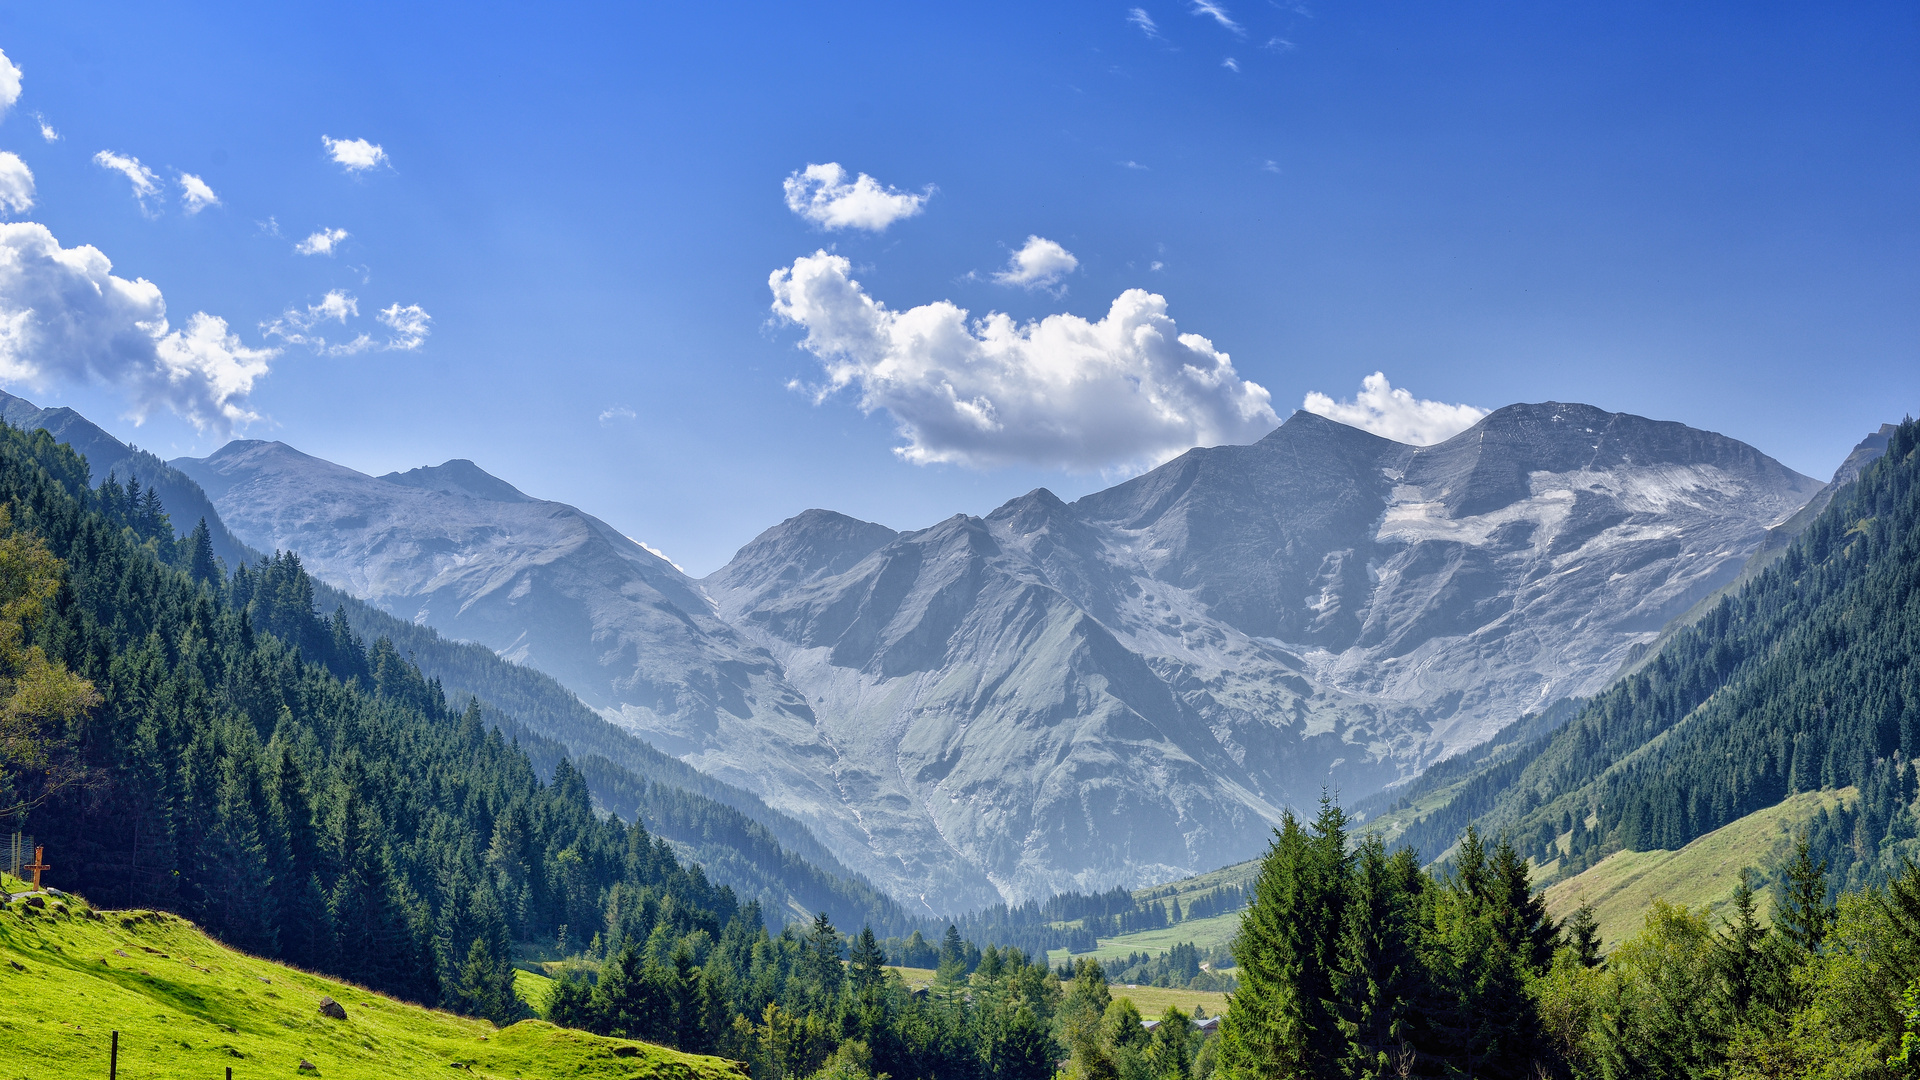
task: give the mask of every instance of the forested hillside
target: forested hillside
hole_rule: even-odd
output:
[[[459,708],[385,637],[367,644],[345,619],[315,614],[312,583],[289,554],[241,566],[225,578],[204,526],[179,539],[152,490],[109,480],[89,489],[86,464],[44,431],[0,430],[0,646],[5,823],[26,828],[49,853],[48,883],[109,907],[152,907],[183,913],[229,944],[413,1000],[505,1022],[528,1012],[515,990],[514,958],[530,950],[598,963],[594,985],[568,981],[553,997],[554,1020],[751,1062],[759,1076],[804,1076],[825,1065],[911,1076],[1046,1077],[1071,1032],[1090,1032],[1114,1053],[1189,1062],[1202,1044],[1188,1017],[1148,1041],[1130,1004],[1109,999],[1098,965],[1080,964],[1071,989],[1022,950],[975,946],[952,927],[934,936],[938,994],[916,994],[880,970],[888,949],[869,926],[849,942],[826,914],[774,933],[757,903],[744,903],[640,824],[597,814],[581,770],[561,757],[544,783],[527,753],[485,723],[478,703]],[[1058,936],[1049,917],[1124,917],[1141,906],[1125,893],[973,922]],[[712,831],[714,804],[682,791],[664,816]],[[628,775],[605,780],[617,800]]]
[[[1815,854],[1831,863],[1836,885],[1886,880],[1916,846],[1914,756],[1920,752],[1920,462],[1920,426],[1910,420],[1887,433],[1887,453],[1839,491],[1797,538],[1746,585],[1668,639],[1657,655],[1582,707],[1573,719],[1544,739],[1492,752],[1460,780],[1438,775],[1431,785],[1455,785],[1440,806],[1423,814],[1399,839],[1436,855],[1470,822],[1513,837],[1525,853],[1563,873],[1576,872],[1614,850],[1670,849],[1800,791],[1854,786],[1863,794],[1855,806],[1824,815],[1811,830]]]
[[[482,645],[448,640],[432,628],[404,621],[303,573],[289,587],[310,593],[304,602],[318,612],[331,612],[364,641],[387,640],[455,703],[479,699],[483,725],[499,728],[530,753],[541,776],[549,778],[560,757],[569,756],[584,772],[596,802],[628,818],[641,812],[685,855],[706,866],[745,898],[759,899],[775,925],[824,910],[845,923],[869,920],[881,927],[904,928],[911,918],[896,902],[848,870],[801,823],[769,807],[755,795],[702,773],[604,720],[546,673],[504,660]],[[94,483],[112,480],[157,540],[169,536],[159,522],[171,519],[174,533],[187,533],[204,521],[214,563],[224,571],[257,564],[265,557],[230,534],[197,482],[153,455],[124,444],[69,408],[42,409],[21,398],[0,393],[0,417],[19,428],[44,430],[84,457]],[[303,628],[288,624],[282,631],[301,634]]]

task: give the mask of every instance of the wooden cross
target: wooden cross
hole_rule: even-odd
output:
[[[41,890],[41,872],[52,869],[50,865],[44,864],[44,846],[35,846],[35,859],[33,863],[22,867],[23,870],[31,870],[33,874],[33,886],[36,891]]]

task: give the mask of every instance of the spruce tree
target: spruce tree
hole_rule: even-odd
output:
[[[856,996],[864,1002],[870,1002],[883,986],[885,981],[885,955],[870,925],[864,927],[854,942],[848,967],[849,976]]]
[[[251,770],[231,756],[221,762],[217,805],[212,829],[198,849],[201,861],[194,876],[200,897],[201,921],[227,942],[245,951],[270,956],[277,954],[277,909],[267,850],[247,775]]]
[[[1417,952],[1419,890],[1424,878],[1411,851],[1402,849],[1390,858],[1378,834],[1368,834],[1356,852],[1352,895],[1343,929],[1335,987],[1340,1010],[1340,1029],[1346,1040],[1341,1068],[1350,1076],[1387,1075],[1411,1051],[1428,990]]]
[[[1279,1076],[1314,1078],[1337,1076],[1347,1045],[1340,1032],[1334,985],[1352,866],[1345,848],[1345,815],[1326,798],[1310,833],[1288,812],[1264,860],[1253,905],[1243,920],[1234,948],[1241,979],[1222,1024],[1221,1066],[1229,1080],[1253,1080]]]
[[[1828,903],[1827,861],[1813,861],[1809,839],[1803,834],[1796,844],[1794,855],[1781,880],[1779,901],[1776,906],[1776,925],[1785,938],[1805,954],[1819,951],[1834,917],[1834,907]]]
[[[1562,940],[1565,946],[1572,949],[1579,963],[1586,968],[1597,967],[1601,962],[1601,939],[1595,910],[1590,902],[1583,902],[1563,923],[1560,931]]]
[[[1715,940],[1717,966],[1719,970],[1720,1009],[1731,1023],[1744,1022],[1755,1003],[1764,996],[1764,974],[1768,957],[1767,944],[1768,930],[1759,920],[1751,870],[1743,867],[1733,899],[1733,914],[1728,926]]]
[[[218,586],[225,580],[224,569],[215,555],[211,543],[210,533],[206,520],[201,518],[185,543],[188,551],[187,566],[189,574],[194,581]]]

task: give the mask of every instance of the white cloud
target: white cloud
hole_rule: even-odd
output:
[[[1236,73],[1240,71],[1240,66],[1236,59],[1227,56],[1222,62],[1222,66]]]
[[[0,115],[4,115],[18,100],[22,91],[22,70],[0,51]]]
[[[769,279],[775,315],[806,329],[803,346],[821,359],[828,379],[817,399],[849,386],[858,388],[861,409],[889,411],[908,443],[895,451],[913,463],[951,462],[980,467],[1020,464],[1088,471],[1131,468],[1161,462],[1196,445],[1251,441],[1278,423],[1265,389],[1239,377],[1228,356],[1199,335],[1178,333],[1163,297],[1137,289],[1124,292],[1097,322],[1062,313],[1022,325],[1000,312],[971,321],[966,310],[944,301],[896,312],[868,296],[851,276],[848,259],[821,251],[774,272]]]
[[[209,185],[196,175],[182,173],[178,181],[182,191],[182,202],[188,215],[196,214],[210,206],[218,206],[222,203]]]
[[[131,184],[134,197],[139,200],[144,211],[148,199],[157,194],[159,189],[159,178],[153,171],[142,164],[137,158],[103,150],[94,155],[93,161],[101,167],[118,172],[125,176]]]
[[[34,178],[29,168],[18,156],[10,152],[0,152],[0,213],[21,214],[30,210],[34,204],[35,190]]]
[[[160,288],[143,279],[127,280],[113,275],[108,257],[88,244],[65,250],[43,224],[29,223],[0,224],[0,381],[22,382],[41,389],[56,380],[97,381],[120,386],[135,395],[134,416],[142,420],[155,406],[167,407],[200,428],[226,432],[258,417],[246,408],[245,398],[279,350],[247,348],[221,318],[200,311],[190,318],[184,331],[170,329]]]
[[[1296,47],[1294,43],[1277,35],[1269,39],[1263,47],[1278,52],[1286,52],[1293,51]]]
[[[886,187],[864,172],[850,183],[846,181],[846,172],[837,162],[824,164],[812,164],[790,175],[783,183],[786,204],[793,212],[826,229],[857,228],[874,232],[882,231],[895,221],[919,214],[935,189],[931,185],[920,195]]]
[[[1260,169],[1269,173],[1280,174],[1282,171],[1279,165],[1273,159],[1266,159]]]
[[[1033,289],[1051,289],[1057,286],[1065,276],[1077,269],[1079,261],[1059,243],[1030,234],[1025,245],[1011,256],[1008,270],[994,274],[994,280],[999,283]]]
[[[617,421],[630,421],[636,419],[636,414],[633,409],[625,405],[614,405],[603,410],[598,417],[599,424],[607,425]]]
[[[382,147],[365,139],[334,139],[323,134],[322,141],[332,160],[350,172],[361,172],[390,162],[389,157]]]
[[[371,336],[363,333],[343,343],[329,343],[325,335],[313,332],[323,323],[333,321],[345,326],[349,318],[358,316],[358,301],[344,290],[336,289],[328,292],[320,303],[301,308],[292,306],[279,317],[261,325],[263,335],[280,338],[289,344],[305,346],[323,355],[350,355],[375,346]]]
[[[346,230],[339,228],[324,228],[310,234],[307,238],[295,245],[295,251],[302,255],[332,255],[336,247],[350,235]]]
[[[377,319],[394,331],[395,337],[382,347],[389,349],[402,350],[413,350],[422,344],[430,332],[431,316],[418,304],[403,306],[396,303],[378,312]]]
[[[324,334],[316,332],[324,323],[337,322],[345,329],[349,320],[359,316],[358,300],[341,288],[328,292],[320,303],[301,307],[290,307],[279,317],[260,325],[263,333],[291,344],[302,345],[319,354],[333,356],[351,355],[369,350],[392,351],[410,351],[419,347],[430,332],[431,317],[417,305],[402,306],[396,303],[375,313],[376,320],[392,330],[393,334],[385,341],[377,341],[364,331],[343,342],[330,342]]]
[[[1156,23],[1144,9],[1139,7],[1131,8],[1127,18],[1128,22],[1139,27],[1148,38],[1157,38],[1161,37]]]
[[[1190,0],[1192,12],[1195,16],[1211,17],[1222,27],[1237,35],[1244,36],[1244,28],[1231,18],[1226,10],[1213,0]]]
[[[1148,171],[1148,167],[1133,160],[1128,160],[1121,163],[1124,168],[1137,171]]]
[[[43,140],[50,143],[59,141],[60,135],[44,117],[36,113],[34,118],[38,125],[41,136]]]
[[[1303,410],[1403,443],[1423,446],[1440,442],[1469,428],[1487,414],[1488,410],[1464,404],[1447,405],[1442,402],[1416,399],[1408,390],[1393,388],[1382,372],[1376,372],[1364,379],[1361,391],[1353,401],[1339,402],[1317,391],[1307,394],[1302,406]]]
[[[660,549],[650,544],[631,537],[626,538],[656,557],[666,562],[676,570],[685,573],[684,569],[672,560]]]

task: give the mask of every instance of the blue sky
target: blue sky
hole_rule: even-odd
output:
[[[95,246],[130,285],[107,321],[165,309],[169,329],[138,347],[188,365],[169,377],[85,352],[108,336],[6,358],[4,386],[43,404],[67,404],[163,456],[207,453],[234,435],[272,439],[374,473],[467,456],[533,494],[576,503],[703,574],[766,525],[816,505],[906,528],[989,508],[1040,484],[1073,498],[1192,442],[1250,438],[1265,422],[1255,397],[1282,418],[1313,392],[1351,400],[1375,370],[1424,401],[1489,408],[1519,400],[1576,400],[1719,430],[1822,476],[1863,433],[1920,402],[1920,10],[1911,5],[1216,4],[569,6],[0,4],[0,49],[23,74],[0,143],[33,178],[20,245]],[[828,162],[916,209],[879,229],[821,224],[789,209],[782,182]],[[1024,284],[997,279],[1032,236],[1072,254],[1073,270]],[[992,362],[961,379],[912,334],[935,325]],[[1021,365],[1104,371],[1086,397],[1063,400]],[[379,146],[385,157],[361,170],[336,162],[322,136]],[[998,346],[940,302],[1012,317]],[[142,202],[102,152],[141,162],[156,190]],[[1100,351],[1145,325],[1162,344],[1122,356]],[[0,306],[32,307],[24,270],[0,282]],[[330,253],[301,255],[295,245],[321,230],[345,230]],[[1151,418],[1114,386],[1171,393]],[[189,213],[188,175],[219,200]],[[786,317],[773,311],[775,271],[787,274]]]

